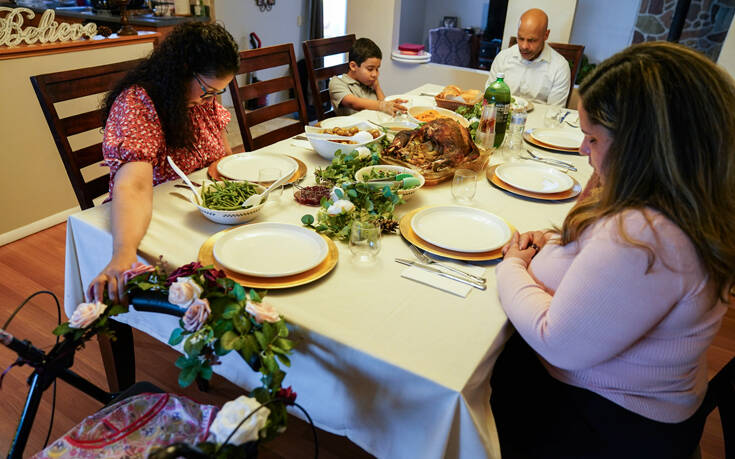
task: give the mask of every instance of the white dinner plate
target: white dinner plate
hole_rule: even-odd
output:
[[[478,209],[460,206],[438,206],[427,208],[416,213],[411,221],[411,226],[414,232],[422,239],[432,244],[445,249],[462,252],[474,253],[491,251],[500,247],[508,241],[511,235],[511,229],[504,220],[494,214]]]
[[[397,50],[393,50],[391,56],[403,60],[413,61],[417,61],[430,60],[431,54],[422,50],[420,54],[404,54]]]
[[[584,136],[581,131],[572,129],[556,128],[558,129],[532,129],[531,134],[532,138],[538,141],[555,147],[569,149],[577,149],[581,146]]]
[[[218,239],[213,248],[214,258],[227,269],[243,274],[262,277],[281,277],[301,273],[319,265],[328,255],[328,244],[317,232],[295,225],[269,222],[241,226],[228,232]]]
[[[259,179],[259,170],[265,168],[277,168],[281,170],[282,175],[291,174],[297,170],[298,166],[295,160],[285,155],[270,153],[260,153],[246,152],[227,156],[220,160],[217,166],[217,171],[222,175],[230,179],[237,180],[244,180],[256,183]]]
[[[410,108],[414,106],[436,106],[436,101],[432,97],[412,95],[400,94],[396,95],[389,96],[384,99],[388,100],[401,99],[407,100],[409,101],[403,104],[406,108]]]
[[[504,182],[514,187],[519,189],[536,193],[546,194],[557,193],[569,190],[574,186],[574,182],[571,177],[550,166],[531,162],[521,161],[523,162],[516,162],[504,163],[497,167],[495,171],[496,176]]]
[[[350,116],[335,116],[337,117],[328,118],[320,122],[319,126],[323,128],[346,127],[354,125],[363,120]]]

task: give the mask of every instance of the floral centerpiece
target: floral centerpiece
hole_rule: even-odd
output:
[[[220,363],[220,357],[234,351],[238,353],[253,370],[260,373],[262,386],[255,389],[250,394],[259,404],[268,405],[268,409],[263,408],[266,420],[262,428],[257,429],[256,438],[267,441],[286,429],[286,405],[294,403],[295,395],[290,389],[283,389],[282,384],[285,374],[280,365],[290,366],[289,355],[293,347],[285,321],[272,306],[263,301],[266,292],[248,291],[238,283],[226,277],[224,272],[196,262],[187,264],[168,274],[162,261],[155,266],[138,265],[124,273],[125,291],[130,299],[144,292],[157,292],[184,312],[178,327],[172,331],[169,341],[171,345],[183,344],[184,355],[179,357],[175,363],[180,370],[178,382],[184,388],[199,378],[209,380],[212,376],[212,366]],[[58,326],[53,333],[78,343],[79,348],[97,333],[111,335],[109,324],[110,317],[127,312],[128,306],[112,303],[105,294],[105,302],[83,303],[77,307],[69,321]],[[223,431],[215,436],[218,443],[222,440]]]
[[[301,219],[303,224],[329,236],[342,240],[348,240],[352,223],[358,221],[374,223],[380,226],[383,231],[394,232],[399,224],[395,219],[393,213],[396,206],[405,201],[388,186],[380,188],[364,182],[355,182],[355,172],[364,167],[379,164],[379,151],[377,147],[370,148],[360,147],[348,153],[336,152],[335,157],[327,168],[315,171],[318,182],[333,185],[329,198],[322,198],[316,217],[310,214],[303,215]]]

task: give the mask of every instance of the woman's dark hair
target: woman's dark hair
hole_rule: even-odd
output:
[[[360,38],[355,41],[349,53],[349,61],[352,62],[354,61],[358,67],[366,60],[370,58],[375,58],[382,59],[382,53],[379,47],[371,40],[367,38]]]
[[[125,76],[107,96],[103,104],[103,120],[106,121],[115,100],[121,92],[133,85],[142,86],[152,100],[161,123],[167,145],[176,148],[190,146],[193,142],[193,133],[188,114],[187,99],[188,84],[196,74],[218,78],[222,78],[236,73],[239,67],[238,47],[232,36],[220,25],[195,22],[187,22],[176,27],[153,51],[150,56]]]

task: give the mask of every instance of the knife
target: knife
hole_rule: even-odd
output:
[[[570,171],[574,171],[574,172],[578,171],[576,167],[570,165],[559,163],[552,161],[547,160],[549,159],[539,159],[528,157],[522,157],[522,159],[530,160],[540,162],[551,166],[558,167],[569,170]]]
[[[464,283],[480,290],[486,290],[486,285],[475,282],[460,276],[447,273],[437,268],[416,261],[400,258],[395,258],[395,261],[402,264],[419,268],[459,282]]]

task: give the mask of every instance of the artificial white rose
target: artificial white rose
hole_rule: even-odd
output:
[[[329,215],[338,215],[349,212],[353,210],[355,206],[353,203],[348,200],[343,199],[335,202],[326,210]]]
[[[335,185],[330,192],[330,194],[329,198],[332,202],[336,202],[342,199],[344,199],[344,196],[346,196],[346,191],[341,188],[336,186]],[[338,195],[336,190],[340,190],[342,197]]]
[[[358,147],[355,149],[358,154],[358,158],[360,159],[364,159],[369,157],[373,154],[372,153],[367,147]]]
[[[69,321],[69,327],[79,329],[87,327],[92,323],[104,312],[107,307],[107,305],[101,302],[97,302],[93,303],[82,303],[77,306]]]
[[[247,397],[243,395],[234,400],[225,403],[216,416],[210,428],[210,432],[214,437],[215,442],[220,444],[225,442],[227,438],[242,420],[261,405],[257,400]],[[267,407],[263,407],[253,414],[237,431],[229,440],[228,444],[240,445],[249,441],[254,441],[258,440],[258,433],[265,425],[270,412]]]
[[[247,301],[246,306],[246,311],[252,315],[258,323],[268,322],[273,323],[278,322],[280,318],[279,314],[273,306],[264,302],[258,303]]]
[[[203,291],[202,287],[198,284],[190,277],[180,277],[169,287],[168,301],[182,308],[188,308],[194,301],[198,299]]]

